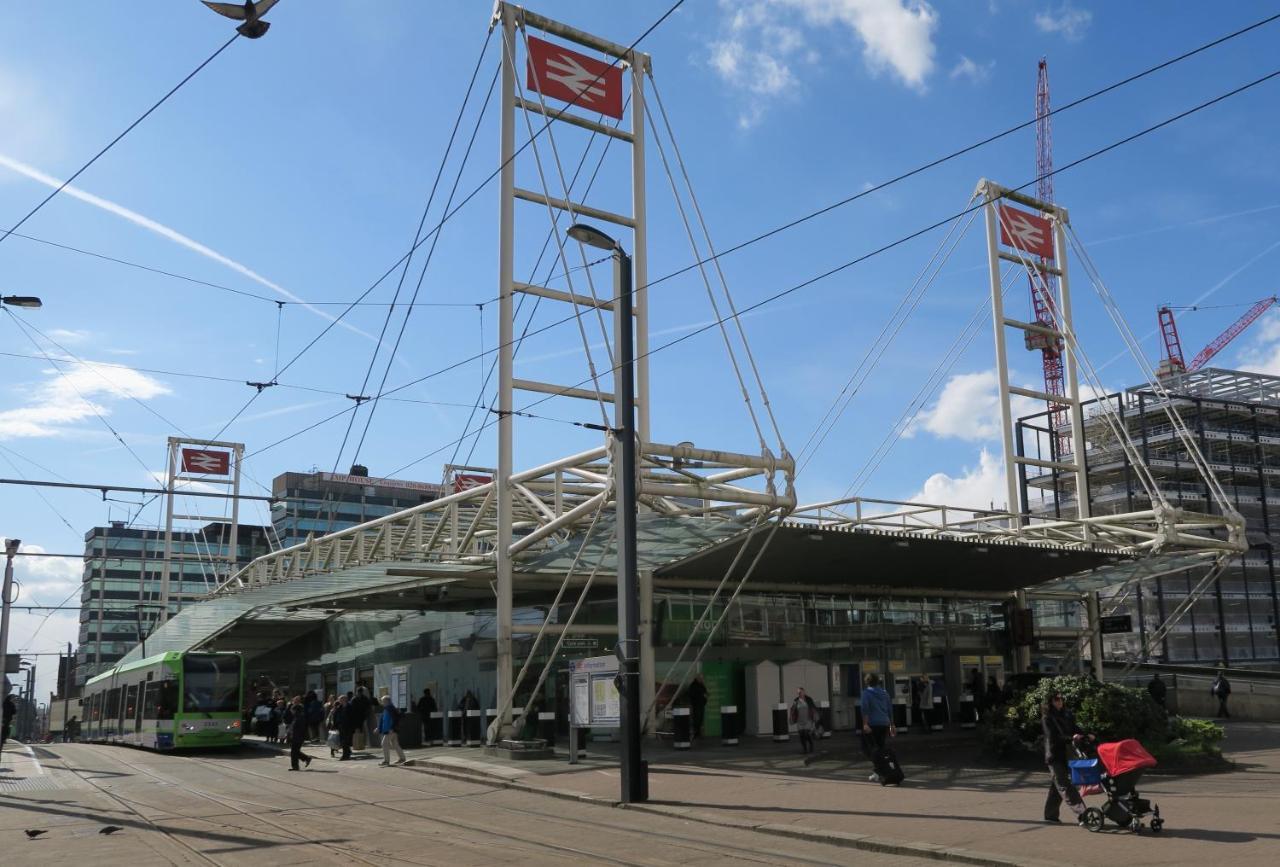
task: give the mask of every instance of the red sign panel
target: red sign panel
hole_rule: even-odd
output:
[[[230,470],[230,453],[221,451],[200,450],[184,448],[182,452],[182,468],[184,472],[203,474],[228,475]]]
[[[1053,232],[1051,222],[1045,218],[1001,205],[999,206],[1000,238],[1002,244],[1051,261],[1054,257]]]
[[[454,492],[457,493],[484,485],[492,481],[492,477],[485,475],[474,475],[460,474],[455,476],[453,482]]]
[[[528,38],[527,87],[543,94],[619,119],[623,112],[623,89],[621,68],[533,37]]]

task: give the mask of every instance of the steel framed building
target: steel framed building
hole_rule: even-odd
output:
[[[1273,664],[1280,660],[1276,626],[1280,621],[1280,599],[1277,594],[1274,546],[1280,535],[1280,434],[1280,377],[1210,367],[1162,379],[1169,401],[1143,385],[1085,403],[1087,497],[1092,514],[1123,514],[1149,507],[1149,500],[1113,430],[1102,422],[1103,410],[1113,409],[1171,505],[1198,512],[1210,512],[1215,508],[1207,486],[1176,436],[1166,412],[1172,405],[1195,435],[1198,445],[1237,511],[1246,518],[1249,551],[1233,560],[1231,565],[1148,656],[1170,662]],[[1132,616],[1134,632],[1108,636],[1105,643],[1108,658],[1138,657],[1147,639],[1194,586],[1200,572],[1184,570],[1146,579],[1112,597],[1111,606]],[[1077,495],[1075,475],[1048,468],[1023,465],[1019,478],[1022,512],[1042,517],[1074,513]],[[1021,418],[1015,427],[1018,454],[1052,463],[1068,456],[1057,455],[1048,411]]]

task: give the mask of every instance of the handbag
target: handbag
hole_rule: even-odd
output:
[[[336,730],[328,730],[326,742],[330,749],[340,749],[342,745],[341,742],[341,734]]]
[[[289,733],[289,728],[288,724],[282,722],[278,725],[277,736],[281,741],[287,738]]]

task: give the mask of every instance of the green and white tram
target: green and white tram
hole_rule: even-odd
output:
[[[81,740],[125,744],[160,750],[239,745],[242,735],[243,660],[239,653],[172,652],[157,655],[121,666],[87,681],[82,699],[83,717]]]

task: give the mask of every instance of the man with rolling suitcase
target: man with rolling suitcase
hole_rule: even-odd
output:
[[[873,782],[878,782],[882,785],[898,785],[904,778],[904,774],[893,750],[887,746],[886,738],[896,736],[896,728],[893,722],[891,701],[885,689],[881,686],[879,676],[873,673],[868,676],[867,685],[862,692],[860,702],[863,721],[863,749],[871,759],[874,770],[869,779]]]

